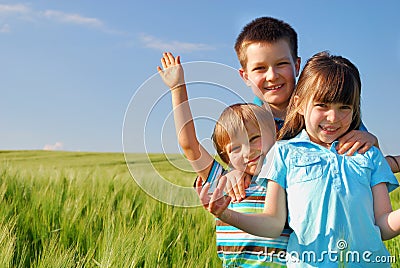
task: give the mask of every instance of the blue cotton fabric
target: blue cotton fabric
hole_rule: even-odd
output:
[[[357,153],[353,156],[339,155],[335,148],[337,141],[328,149],[310,141],[308,133],[304,130],[296,137],[287,141],[278,141],[270,151],[267,157],[270,164],[264,164],[258,178],[258,184],[267,179],[277,182],[287,192],[288,222],[293,231],[290,236],[287,250],[288,254],[287,267],[337,267],[341,262],[346,267],[391,267],[389,262],[382,263],[377,261],[387,259],[389,254],[381,239],[380,230],[375,224],[373,205],[372,187],[380,183],[386,183],[389,192],[397,188],[398,183],[383,155],[377,148],[373,147],[363,155]]]

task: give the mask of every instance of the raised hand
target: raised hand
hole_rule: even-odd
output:
[[[162,68],[159,66],[157,66],[157,70],[165,84],[172,90],[176,87],[184,84],[184,74],[183,69],[180,62],[180,56],[175,57],[169,52],[165,52],[164,54],[163,52],[163,56],[161,59]]]

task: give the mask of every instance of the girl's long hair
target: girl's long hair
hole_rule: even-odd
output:
[[[331,55],[325,51],[316,54],[309,59],[305,65],[302,71],[288,107],[285,123],[278,135],[278,140],[283,139],[289,139],[294,137],[300,133],[305,127],[305,123],[304,116],[299,113],[300,107],[306,107],[307,103],[311,100],[315,102],[328,103],[340,103],[353,106],[353,116],[351,124],[347,132],[359,128],[361,121],[360,96],[361,92],[361,81],[359,72],[356,66],[346,58],[339,56]],[[295,103],[293,96],[298,96],[298,102]]]

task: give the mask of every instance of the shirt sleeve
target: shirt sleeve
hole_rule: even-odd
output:
[[[225,170],[220,163],[219,163],[214,159],[211,170],[210,171],[207,178],[204,182],[203,185],[203,187],[206,182],[210,183],[209,193],[213,193],[218,184],[218,180],[220,176],[224,174]],[[197,176],[194,183],[194,188],[198,179],[198,178]]]
[[[266,181],[270,180],[274,181],[280,185],[283,189],[287,189],[287,181],[286,183],[287,175],[287,167],[282,155],[279,144],[280,143],[276,143],[270,150],[267,155],[265,159],[261,170],[259,175],[257,179],[257,184],[265,186]]]
[[[372,154],[373,168],[371,178],[371,184],[370,186],[372,187],[380,183],[385,182],[387,185],[389,193],[390,192],[396,189],[399,185],[399,184],[389,165],[380,150],[375,147],[372,147]]]

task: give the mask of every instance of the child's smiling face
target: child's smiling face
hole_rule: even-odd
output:
[[[253,124],[245,123],[246,132],[238,132],[235,136],[231,137],[231,141],[225,146],[225,150],[229,158],[230,166],[235,169],[245,172],[251,175],[258,175],[261,169],[265,156],[268,151],[272,146],[276,138],[266,133],[262,135],[260,129]]]
[[[294,62],[290,48],[286,40],[282,39],[272,43],[253,43],[248,46],[246,51],[247,61],[246,68],[241,70],[240,75],[252,89],[254,94],[269,103],[272,109],[285,110],[288,104],[295,86],[295,80],[300,68],[300,59]]]
[[[323,146],[329,148],[332,143],[343,135],[346,134],[352,122],[353,116],[353,109],[352,105],[337,103],[327,103],[315,102],[311,99],[305,108],[301,108],[299,112],[304,116],[306,129],[311,141]]]

